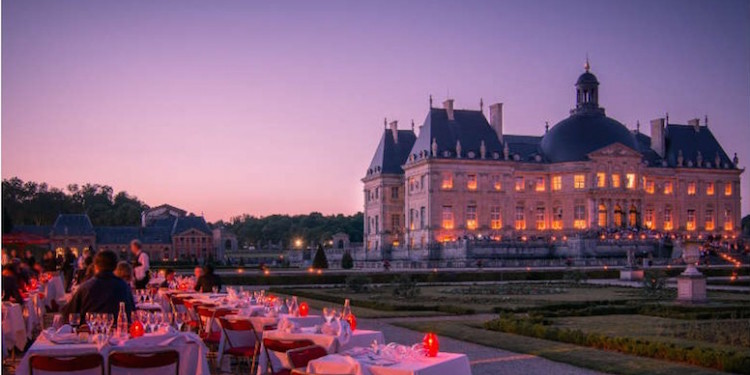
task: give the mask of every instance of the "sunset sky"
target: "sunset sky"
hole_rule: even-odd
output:
[[[269,1],[61,1],[18,0],[2,2],[2,176],[47,182],[54,187],[87,182],[107,184],[135,195],[150,205],[168,203],[205,216],[212,221],[241,214],[300,213],[352,213],[362,210],[362,179],[383,130],[384,116],[407,128],[412,118],[419,126],[427,114],[429,93],[438,104],[450,94],[459,108],[478,108],[481,97],[485,104],[504,102],[506,133],[540,135],[547,120],[552,125],[566,117],[575,100],[574,86],[587,54],[600,81],[600,102],[609,115],[633,129],[638,119],[647,131],[648,121],[668,113],[673,124],[708,115],[710,128],[731,157],[737,151],[742,168],[750,163],[750,2],[744,0],[702,1]],[[750,213],[750,171],[742,176],[743,215]]]

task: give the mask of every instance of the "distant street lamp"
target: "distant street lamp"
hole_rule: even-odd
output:
[[[303,243],[302,239],[299,239],[299,238],[294,241],[295,247],[299,249],[300,248],[302,247]]]

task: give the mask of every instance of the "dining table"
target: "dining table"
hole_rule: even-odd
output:
[[[305,371],[310,374],[338,374],[363,375],[471,375],[471,370],[468,358],[465,354],[457,353],[440,352],[434,357],[428,357],[423,355],[411,356],[396,359],[386,356],[376,355],[367,350],[361,350],[350,353],[329,355],[310,361]]]
[[[27,325],[23,315],[23,305],[17,303],[7,302],[3,302],[2,305],[3,312],[2,321],[2,341],[3,357],[7,356],[10,350],[13,348],[20,350],[24,349],[28,340]]]
[[[107,340],[102,343],[90,342],[56,343],[51,340],[50,335],[44,334],[40,335],[21,360],[16,370],[16,374],[29,374],[29,357],[35,354],[56,355],[60,356],[99,353],[104,359],[106,368],[108,354],[115,351],[152,352],[160,350],[176,350],[179,354],[179,374],[210,375],[207,357],[208,349],[202,341],[196,334],[188,332],[177,332],[171,331],[167,333],[147,334],[141,337],[121,341],[113,339]],[[139,375],[164,375],[164,367],[151,371],[139,372]]]
[[[323,333],[315,331],[309,332],[303,328],[299,331],[291,332],[287,332],[283,330],[271,330],[263,331],[262,338],[267,338],[281,340],[310,340],[316,345],[320,346],[326,349],[327,353],[332,354],[352,349],[358,347],[367,347],[376,342],[381,344],[385,341],[383,333],[379,331],[358,329],[352,332],[348,339],[344,341],[341,337],[333,334]],[[258,362],[258,375],[266,373],[268,361],[270,360],[271,364],[274,369],[287,368],[292,368],[285,353],[266,351],[262,344]]]

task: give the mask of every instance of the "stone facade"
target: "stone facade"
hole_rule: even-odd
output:
[[[740,170],[737,155],[731,161],[708,129],[707,119],[702,125],[696,118],[685,125],[670,124],[668,116],[651,122],[651,138],[641,133],[640,128],[629,130],[615,120],[606,117],[598,102],[598,81],[588,68],[577,82],[577,106],[567,118],[539,137],[502,134],[502,104],[490,105],[490,120],[485,119],[483,110],[455,110],[451,99],[441,109],[432,107],[408,156],[390,155],[391,159],[400,159],[400,169],[381,170],[389,161],[389,155],[380,155],[390,131],[386,129],[377,153],[363,181],[365,198],[365,250],[388,251],[441,247],[465,239],[504,239],[528,236],[568,236],[624,228],[679,233],[687,236],[715,234],[735,235],[740,231]]]

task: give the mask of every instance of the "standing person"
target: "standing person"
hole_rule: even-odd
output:
[[[72,284],[75,268],[76,260],[75,256],[70,248],[66,248],[65,250],[62,264],[61,269],[63,273],[64,279],[65,284],[64,284],[66,292],[69,292]]]
[[[55,272],[56,270],[56,262],[55,257],[52,251],[51,250],[44,254],[42,262],[44,272]]]
[[[133,261],[134,281],[135,289],[145,289],[150,279],[149,271],[150,267],[148,254],[142,251],[142,244],[138,239],[131,241],[130,246],[131,253],[135,256],[135,260]]]
[[[25,254],[23,261],[28,265],[31,270],[35,269],[36,263],[36,259],[31,251],[32,250],[27,250],[26,249]]]

